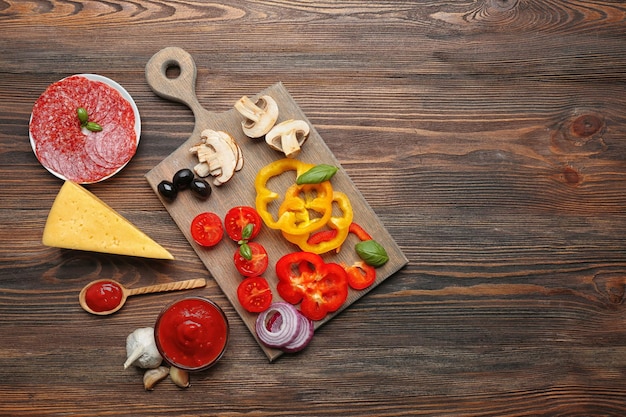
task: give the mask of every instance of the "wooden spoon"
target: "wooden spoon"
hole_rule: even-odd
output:
[[[125,288],[124,286],[110,279],[102,279],[93,281],[85,286],[81,291],[79,295],[79,303],[84,310],[95,315],[107,315],[112,314],[122,308],[128,296],[170,291],[184,290],[203,287],[206,287],[206,279],[200,278],[182,281],[159,284],[130,289]],[[111,288],[115,290],[121,291],[121,297],[115,306],[105,311],[94,311],[88,304],[86,298],[88,289],[97,284],[106,284]]]

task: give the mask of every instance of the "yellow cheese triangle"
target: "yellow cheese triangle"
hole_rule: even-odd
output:
[[[122,216],[93,194],[81,186],[71,181],[66,181],[60,190],[50,210],[44,230],[42,242],[46,246],[150,258],[167,259],[174,259],[171,254]]]

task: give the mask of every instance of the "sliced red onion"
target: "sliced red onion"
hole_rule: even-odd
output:
[[[269,347],[277,348],[281,348],[289,344],[297,338],[301,330],[300,314],[292,304],[281,302],[275,302],[266,310],[258,315],[256,325],[255,324],[257,336],[262,343]],[[277,320],[275,320],[273,325],[267,326],[268,317],[272,317],[273,314],[280,314],[280,324],[276,325]]]
[[[266,323],[266,327],[269,331],[274,332],[278,331],[278,330],[282,325],[282,318],[281,313],[277,312],[267,319]]]
[[[300,331],[297,337],[291,342],[283,347],[282,350],[286,352],[291,353],[297,352],[305,348],[308,344],[312,338],[314,334],[314,325],[313,321],[309,319],[299,312],[299,317],[301,322],[301,326]]]

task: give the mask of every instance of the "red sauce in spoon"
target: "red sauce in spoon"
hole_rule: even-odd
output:
[[[228,339],[228,323],[226,317],[220,308],[208,299],[200,297],[190,297],[178,301],[172,304],[163,311],[158,318],[155,327],[155,340],[162,357],[173,366],[190,371],[196,371],[206,369],[215,363],[225,351]]]
[[[101,312],[113,310],[122,303],[123,295],[123,291],[119,284],[112,281],[99,281],[89,286],[85,293],[85,301],[88,307],[95,312]]]

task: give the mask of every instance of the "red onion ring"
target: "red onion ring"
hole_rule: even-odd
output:
[[[289,353],[294,353],[299,351],[305,348],[308,344],[312,338],[314,334],[314,326],[313,321],[309,319],[299,312],[299,316],[301,323],[301,329],[298,335],[294,340],[283,347],[282,350]]]
[[[313,321],[307,318],[300,312],[296,310],[300,324],[299,331],[294,339],[290,342],[282,346],[275,346],[288,353],[295,353],[305,348],[311,340],[314,334],[314,325]],[[278,311],[274,311],[268,313],[261,321],[264,325],[265,329],[270,333],[276,333],[280,331],[283,325],[283,321],[281,313]]]
[[[282,325],[282,317],[280,313],[277,312],[267,319],[266,323],[266,327],[269,331],[274,332],[278,331],[278,330]]]
[[[266,310],[258,315],[256,325],[255,324],[257,336],[262,343],[269,347],[276,348],[281,348],[289,344],[297,338],[301,330],[300,314],[293,305],[283,302],[275,302]],[[269,328],[266,324],[268,317],[272,317],[275,313],[281,315],[280,325],[276,325],[277,319]]]

